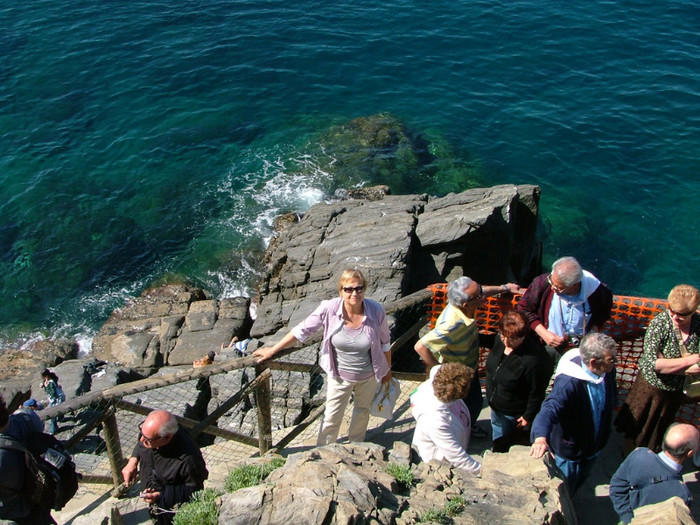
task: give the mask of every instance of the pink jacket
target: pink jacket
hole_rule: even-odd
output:
[[[323,327],[324,333],[319,363],[321,367],[330,377],[337,378],[338,374],[336,351],[331,342],[331,337],[343,328],[343,319],[342,300],[341,296],[333,299],[322,301],[318,307],[303,321],[290,330],[295,338],[302,342]],[[390,330],[386,318],[386,314],[381,304],[371,299],[364,299],[363,303],[365,315],[362,325],[370,340],[370,354],[374,370],[375,377],[379,382],[388,373],[389,367],[384,353],[390,349]]]

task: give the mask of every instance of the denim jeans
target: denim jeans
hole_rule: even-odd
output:
[[[556,464],[561,470],[564,475],[567,487],[571,496],[582,485],[590,473],[597,455],[590,458],[585,458],[578,460],[570,460],[554,455]]]
[[[494,441],[500,437],[509,435],[516,431],[517,427],[517,417],[500,413],[492,409],[491,414],[492,438]]]

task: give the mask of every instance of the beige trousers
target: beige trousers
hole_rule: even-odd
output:
[[[366,380],[355,382],[347,381],[340,378],[333,378],[327,377],[327,385],[326,406],[323,420],[317,442],[318,446],[324,445],[336,442],[346,407],[351,395],[354,394],[353,409],[351,420],[348,431],[348,441],[353,442],[364,442],[369,419],[371,405],[378,385],[377,380],[373,377]]]

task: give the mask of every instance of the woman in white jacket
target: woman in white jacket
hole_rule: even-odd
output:
[[[434,459],[439,461],[446,460],[454,467],[461,468],[477,475],[481,474],[481,464],[467,453],[471,428],[470,416],[463,399],[475,375],[473,370],[461,363],[447,363],[431,368],[429,379],[420,385],[411,396],[412,413],[417,422],[412,443],[417,450],[422,460],[427,462]]]

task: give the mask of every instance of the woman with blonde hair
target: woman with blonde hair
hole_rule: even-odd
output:
[[[700,316],[697,311],[700,300],[700,293],[697,288],[686,284],[681,284],[674,287],[669,294],[667,310],[659,313],[649,324],[645,335],[643,350],[638,362],[638,375],[616,420],[616,428],[627,437],[626,449],[645,446],[656,452],[661,450],[664,433],[674,420],[678,410],[685,399],[683,389],[686,375],[699,374]]]
[[[263,347],[252,353],[261,362],[269,359],[277,353],[298,341],[302,342],[323,327],[324,331],[319,363],[327,375],[326,409],[317,442],[318,446],[334,443],[337,439],[344,412],[350,396],[354,395],[353,411],[348,433],[348,440],[352,442],[364,441],[369,419],[371,404],[379,382],[388,382],[391,378],[390,331],[384,310],[380,303],[364,297],[367,284],[364,274],[357,269],[345,269],[338,280],[339,297],[324,301],[303,321],[297,325],[277,343],[270,347]]]

